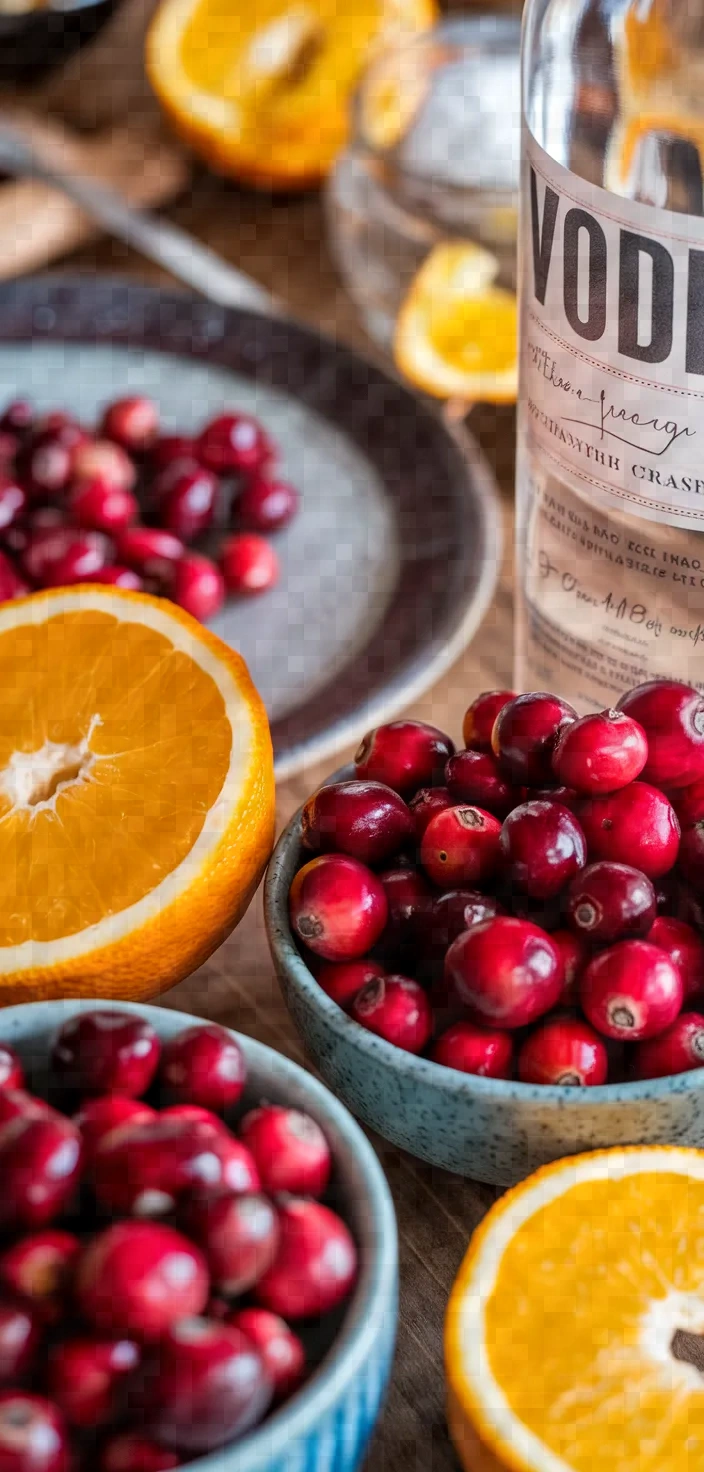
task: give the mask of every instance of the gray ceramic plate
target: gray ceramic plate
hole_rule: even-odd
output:
[[[338,751],[365,728],[391,716],[426,690],[460,654],[479,624],[494,590],[500,555],[500,523],[492,478],[470,436],[452,429],[403,386],[349,350],[290,322],[213,306],[190,296],[112,280],[39,278],[0,287],[0,402],[17,393],[30,394],[41,408],[68,407],[90,419],[109,398],[142,390],[158,399],[166,427],[188,431],[225,407],[241,407],[259,414],[281,448],[283,473],[302,490],[302,514],[277,539],[283,571],[279,588],[255,601],[229,603],[212,627],[242,653],[268,706],[279,778]]]

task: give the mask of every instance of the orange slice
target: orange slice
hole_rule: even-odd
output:
[[[542,1170],[498,1201],[476,1232],[453,1289],[446,1320],[445,1344],[450,1428],[462,1465],[472,1472],[589,1472],[602,1467],[618,1472],[698,1472],[704,1467],[704,1151],[654,1147],[602,1151],[559,1162]]]
[[[88,586],[42,593],[0,606],[0,1000],[4,1003],[83,994],[140,999],[178,982],[214,950],[244,912],[268,857],[273,836],[274,798],[272,753],[266,715],[241,657],[169,602],[108,588]]]
[[[398,368],[417,387],[433,396],[471,401],[514,402],[517,394],[517,306],[515,294],[492,284],[499,268],[495,256],[474,243],[444,242],[434,248],[417,274],[400,311],[395,329],[394,356]]]
[[[661,0],[651,0],[644,4],[642,0],[632,0],[626,13],[623,26],[623,48],[627,87],[632,94],[646,92],[654,83],[671,73],[677,63],[674,41]]]
[[[349,101],[367,62],[389,41],[433,25],[436,0],[288,0],[259,0],[254,8],[224,0],[163,0],[148,34],[146,57],[148,77],[177,131],[198,154],[219,171],[262,187],[292,189],[318,184],[327,174],[347,138]]]

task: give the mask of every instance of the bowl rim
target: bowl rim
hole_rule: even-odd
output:
[[[248,1436],[184,1464],[184,1472],[191,1467],[203,1472],[223,1472],[224,1456],[236,1456],[238,1472],[270,1472],[271,1463],[294,1440],[309,1437],[341,1393],[355,1380],[371,1356],[379,1333],[380,1317],[396,1312],[395,1302],[398,1268],[398,1235],[395,1211],[388,1183],[374,1149],[349,1110],[315,1076],[282,1053],[219,1022],[237,1040],[253,1068],[275,1069],[284,1090],[288,1082],[308,1095],[323,1125],[327,1118],[354,1158],[359,1172],[356,1188],[362,1183],[365,1189],[365,1215],[369,1246],[345,1320],[332,1347],[305,1385]],[[20,1003],[0,1010],[0,1038],[13,1016],[50,1013],[49,1022],[70,1016],[73,1012],[99,1009],[127,1011],[145,1017],[159,1031],[159,1020],[165,1016],[186,1028],[209,1020],[168,1007],[98,998],[79,998]]]
[[[400,1077],[411,1074],[423,1086],[433,1086],[457,1100],[477,1096],[503,1103],[553,1102],[563,1109],[579,1110],[588,1104],[610,1106],[618,1101],[638,1101],[675,1094],[704,1092],[704,1067],[679,1074],[639,1081],[612,1083],[581,1088],[565,1085],[534,1085],[515,1080],[502,1080],[464,1073],[402,1050],[364,1028],[347,1014],[320,987],[299,952],[291,930],[288,915],[288,872],[292,848],[300,855],[302,805],[293,816],[279,837],[268,866],[264,886],[264,910],[268,942],[274,961],[283,970],[307,1005],[318,1014],[339,1040]],[[352,779],[353,768],[348,765],[331,774],[321,785]]]

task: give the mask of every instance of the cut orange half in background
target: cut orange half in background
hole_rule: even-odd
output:
[[[40,593],[0,608],[0,1003],[82,995],[141,999],[171,986],[204,961],[241,917],[259,880],[273,840],[274,792],[272,751],[266,714],[241,657],[167,600],[89,586]]]
[[[463,1466],[473,1472],[612,1472],[702,1472],[704,1454],[704,1151],[654,1147],[604,1151],[561,1161],[542,1170],[500,1200],[476,1232],[454,1287],[447,1314],[445,1345],[449,1389],[448,1410],[451,1433]]]
[[[428,28],[436,18],[435,0],[289,0],[259,0],[255,7],[226,0],[163,0],[148,34],[146,57],[148,76],[177,132],[212,168],[260,187],[291,189],[310,187],[325,178],[347,137],[351,95],[367,63],[390,40]]]

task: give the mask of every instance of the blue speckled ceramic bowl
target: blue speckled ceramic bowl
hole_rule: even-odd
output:
[[[680,1144],[704,1147],[704,1070],[641,1083],[608,1085],[584,1090],[561,1086],[541,1087],[466,1075],[402,1051],[378,1038],[347,1016],[320,988],[299,953],[289,925],[288,890],[298,868],[310,857],[300,846],[300,811],[280,838],[269,867],[265,891],[265,911],[270,948],[286,1002],[314,1064],[335,1094],[361,1119],[388,1140],[423,1160],[474,1179],[505,1187],[517,1182],[544,1163],[579,1151],[626,1144]],[[351,776],[347,768],[329,780]]]
[[[234,1446],[187,1464],[197,1472],[354,1472],[360,1465],[389,1379],[397,1321],[397,1237],[394,1211],[387,1183],[373,1150],[346,1110],[310,1074],[272,1050],[238,1034],[234,1034],[245,1053],[249,1072],[245,1103],[256,1103],[262,1098],[299,1107],[317,1119],[331,1144],[335,1165],[334,1183],[340,1210],[350,1225],[360,1250],[361,1276],[332,1346],[305,1386],[257,1430]],[[31,1087],[42,1089],[49,1046],[59,1026],[74,1012],[107,1005],[99,1002],[57,1001],[16,1006],[0,1011],[0,1038],[16,1047],[25,1063]],[[156,1007],[112,1003],[148,1019],[164,1041],[197,1020],[185,1014]]]

